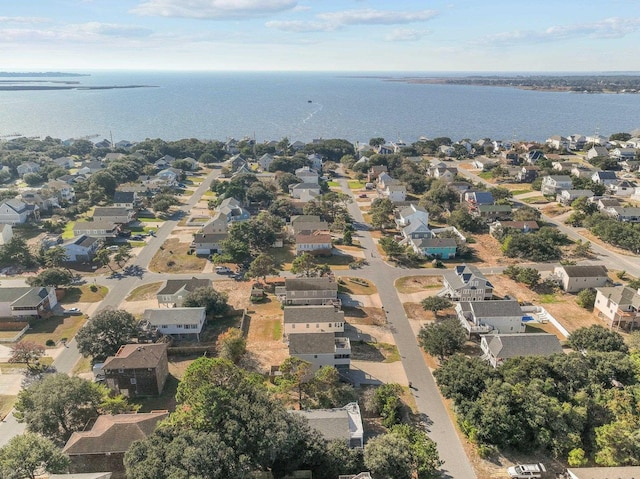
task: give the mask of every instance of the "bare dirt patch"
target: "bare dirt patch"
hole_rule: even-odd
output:
[[[419,303],[406,302],[408,303],[403,303],[403,306],[408,319],[418,321],[422,323],[430,321],[434,321],[433,314],[424,310]]]
[[[377,289],[372,282],[365,279],[359,278],[355,278],[343,277],[338,279],[339,287],[339,292],[354,295],[368,295],[377,294]]]
[[[499,241],[488,234],[478,234],[473,236],[474,243],[469,243],[470,248],[474,250],[475,259],[473,262],[477,267],[488,266],[492,266],[510,264],[516,264],[520,262],[519,260],[503,256],[501,249],[501,245]]]
[[[395,283],[396,290],[402,294],[409,294],[422,292],[426,289],[437,289],[442,287],[442,281],[441,277],[427,276],[408,276],[397,279]]]
[[[162,282],[155,282],[149,284],[143,285],[136,288],[126,297],[125,301],[138,301],[151,300],[156,298],[156,295],[162,284]]]
[[[282,338],[282,323],[283,313],[279,303],[274,295],[268,295],[265,302],[252,305],[248,311],[250,317],[249,328],[247,336],[247,344],[248,356],[242,363],[250,369],[261,372],[268,372],[271,366],[281,364],[288,355],[288,349]]]
[[[345,318],[349,323],[359,325],[368,325],[381,326],[386,324],[386,315],[381,308],[369,307],[351,307],[345,306],[342,308],[345,313]]]
[[[177,238],[167,239],[154,256],[149,266],[150,271],[162,273],[188,273],[192,272],[197,273],[202,272],[207,259],[199,257],[194,254],[186,254],[190,249],[190,243],[184,242],[180,242]]]

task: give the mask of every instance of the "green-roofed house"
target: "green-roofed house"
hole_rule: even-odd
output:
[[[38,287],[14,287],[10,288],[0,288],[0,317],[10,318],[11,317],[17,318],[34,317],[47,317],[51,315],[51,311],[57,305],[57,300],[54,288]]]

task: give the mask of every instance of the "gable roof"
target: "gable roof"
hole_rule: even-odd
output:
[[[116,191],[114,194],[113,199],[114,203],[133,203],[135,200],[135,194],[134,192],[126,191]]]
[[[295,323],[330,322],[344,322],[344,312],[335,308],[333,305],[309,305],[307,306],[285,306],[284,311],[284,323],[287,324]]]
[[[324,233],[317,232],[310,234],[298,234],[294,237],[297,244],[331,244],[331,235],[328,233]]]
[[[636,290],[626,286],[619,286],[617,287],[608,287],[596,288],[597,291],[618,305],[632,305],[640,309],[640,296]]]
[[[184,288],[186,291],[191,292],[198,288],[203,287],[210,287],[212,282],[208,279],[202,279],[193,277],[190,279],[186,279],[182,280],[178,279],[171,279],[167,280],[164,286],[161,290],[157,292],[157,295],[169,295],[174,294]]]
[[[11,303],[12,306],[31,306],[40,304],[45,297],[49,294],[45,287],[0,287],[0,302],[6,302]]]
[[[153,325],[198,324],[205,313],[205,307],[181,307],[179,308],[154,308],[146,309],[143,314],[143,318]]]
[[[519,316],[523,316],[523,312],[518,301],[512,300],[493,300],[489,301],[482,301],[468,302],[468,309],[473,313],[475,317],[498,317]]]
[[[129,212],[128,208],[120,207],[95,207],[93,214],[94,217],[99,216],[127,216]]]
[[[68,455],[79,455],[117,453],[125,453],[134,441],[146,439],[156,428],[158,422],[168,417],[169,413],[165,411],[154,411],[147,413],[143,413],[108,415],[99,415],[91,430],[73,433],[67,442],[62,452]]]
[[[287,291],[320,291],[329,290],[338,291],[338,285],[336,281],[328,277],[317,277],[313,278],[285,278],[285,287]]]
[[[454,238],[420,238],[412,240],[416,247],[423,248],[457,248],[457,243]]]
[[[609,274],[607,268],[603,265],[586,265],[584,266],[577,265],[573,266],[561,266],[560,268],[564,270],[565,274],[569,277],[577,278],[590,277],[605,277]]]
[[[568,468],[567,471],[571,473],[573,478],[582,479],[635,479],[640,477],[640,466],[625,466],[623,467],[597,467],[575,468]]]
[[[509,334],[497,334],[484,336],[487,342],[488,349],[494,357],[505,359],[520,356],[545,356],[553,354],[562,353],[562,348],[558,339],[555,335],[546,333],[511,333]]]
[[[115,356],[111,356],[106,359],[103,366],[103,370],[124,369],[133,369],[156,368],[160,363],[163,357],[166,357],[166,352],[168,348],[168,343],[156,343],[154,344],[126,344],[120,347]]]
[[[93,245],[99,239],[85,235],[80,235],[67,240],[63,242],[63,245],[71,245],[71,244],[87,248]]]
[[[614,180],[617,179],[617,174],[613,171],[606,170],[604,171],[599,171],[595,172],[595,175],[600,179],[610,179]]]
[[[5,204],[6,205],[13,210],[18,214],[20,214],[24,212],[28,209],[26,204],[23,202],[15,198],[11,199],[9,199],[2,202],[1,204]]]
[[[344,408],[338,408],[334,409],[304,410],[292,410],[289,412],[306,417],[310,427],[316,430],[322,435],[325,440],[329,441],[336,440],[349,441],[351,436],[349,424],[349,414]]]
[[[297,354],[330,354],[335,352],[335,333],[303,333],[289,335],[289,351],[290,355]]]

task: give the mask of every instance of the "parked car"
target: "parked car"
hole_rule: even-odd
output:
[[[82,313],[79,309],[74,307],[63,311],[64,314],[71,315],[81,315]]]
[[[215,272],[218,274],[230,274],[232,273],[231,269],[225,266],[216,266],[215,268]]]
[[[545,467],[541,462],[536,464],[526,464],[513,466],[508,468],[507,470],[509,477],[519,479],[526,479],[531,478],[538,479],[542,477],[542,473],[547,472]]]
[[[118,236],[127,238],[131,236],[131,231],[120,231],[118,234]]]
[[[187,186],[183,183],[178,183],[177,187],[178,186],[180,188],[186,188]]]
[[[119,246],[115,245],[111,245],[106,247],[106,249],[109,251],[117,251],[119,248]]]
[[[144,239],[143,236],[139,235],[133,235],[132,237],[131,235],[131,240],[138,241],[140,241]]]
[[[369,196],[365,193],[363,193],[359,195],[359,198],[366,198]]]

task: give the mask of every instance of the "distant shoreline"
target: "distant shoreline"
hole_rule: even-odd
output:
[[[0,77],[16,78],[14,77],[26,78],[55,77],[79,77],[90,76],[90,74],[80,73],[54,72],[4,72],[0,71]]]
[[[70,85],[24,85],[2,85],[0,82],[0,91],[40,91],[63,90],[99,90],[122,89],[145,88],[159,88],[155,85],[125,85],[119,86],[115,85],[107,86],[92,86]]]

